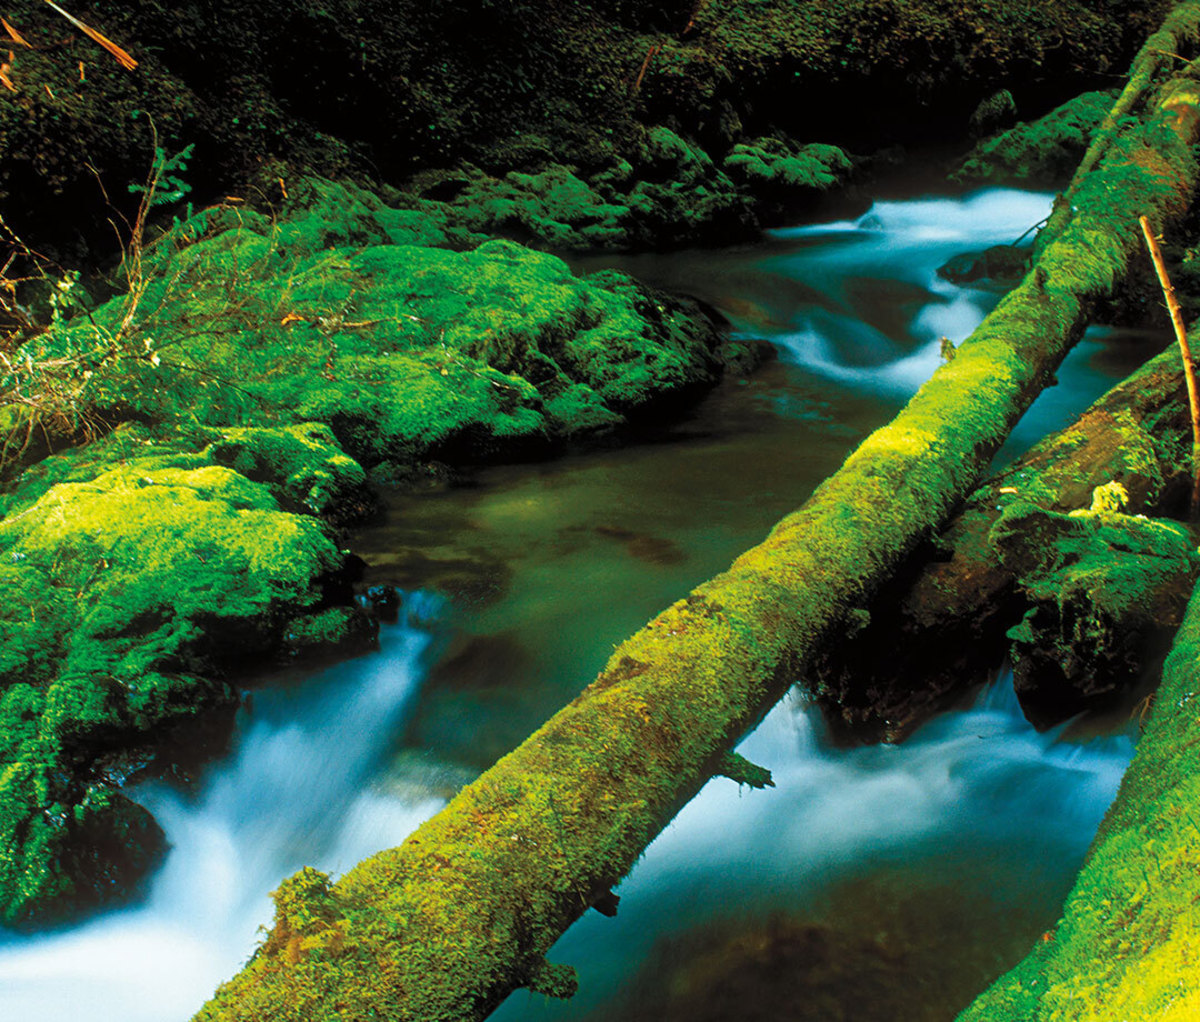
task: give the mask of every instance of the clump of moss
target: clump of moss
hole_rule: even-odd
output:
[[[228,436],[171,437],[141,428],[120,429],[99,443],[48,458],[19,477],[4,497],[0,527],[0,837],[0,921],[9,924],[39,924],[127,895],[161,848],[161,833],[148,814],[118,792],[123,776],[148,760],[173,730],[238,704],[228,679],[298,643],[370,641],[364,615],[337,605],[348,599],[343,555],[318,519],[282,511],[281,497],[327,511],[341,483],[361,486],[362,470],[339,451],[323,426],[273,430],[231,430]],[[219,462],[224,458],[263,478],[258,483]]]
[[[344,515],[370,505],[372,501],[361,466],[341,450],[328,426],[310,422],[274,427],[229,427],[221,430],[206,452],[214,461],[228,466],[247,478],[267,484],[275,495],[289,506],[317,515]]]
[[[759,206],[770,211],[767,215],[774,218],[783,210],[791,210],[812,203],[826,193],[847,183],[853,171],[853,163],[843,150],[835,146],[821,144],[797,145],[784,138],[757,138],[734,145],[723,161],[723,169],[738,186],[756,199]]]
[[[693,305],[651,290],[614,271],[578,279],[561,260],[506,241],[490,241],[470,251],[377,242],[386,213],[360,202],[354,190],[319,181],[312,186],[312,202],[275,226],[257,216],[240,220],[201,214],[166,236],[146,263],[153,270],[135,307],[123,296],[25,346],[35,360],[92,347],[108,352],[117,337],[131,357],[107,360],[88,380],[87,396],[99,415],[208,426],[273,428],[271,460],[287,462],[280,445],[306,442],[285,430],[302,422],[325,422],[356,458],[411,466],[425,459],[454,460],[491,457],[525,446],[547,444],[618,425],[632,415],[715,381],[720,372],[719,335]],[[321,503],[329,479],[290,479],[291,500]],[[229,431],[221,447],[253,474],[254,454]],[[346,209],[357,211],[349,228]],[[254,445],[268,443],[260,431]]]
[[[513,170],[502,176],[492,176],[473,166],[418,174],[409,184],[425,201],[444,196],[444,207],[469,231],[506,237],[558,251],[657,247],[750,237],[758,227],[752,199],[765,182],[743,174],[740,188],[702,147],[662,125],[645,130],[640,145],[626,156],[607,160],[597,170],[551,162],[528,172]],[[808,160],[815,172],[820,160]]]
[[[1018,183],[1059,184],[1068,179],[1078,164],[1093,135],[1113,104],[1112,92],[1088,92],[1070,100],[1036,121],[1020,123],[996,136],[979,143],[950,174],[950,180],[960,183]]]
[[[1021,500],[1012,501],[991,529],[990,539],[1030,604],[1021,621],[1009,631],[1017,690],[1028,710],[1057,720],[1104,695],[1134,684],[1177,627],[1200,568],[1200,558],[1186,529],[1172,522],[1122,514],[1117,507],[1120,497],[1112,487],[1097,487],[1093,509],[1064,515],[1047,511]]]
[[[348,180],[335,181],[311,176],[293,181],[277,225],[278,240],[281,247],[294,254],[314,255],[326,249],[341,247],[364,247],[377,244],[409,245],[458,249],[472,248],[486,240],[488,235],[473,232],[447,203],[422,198],[387,187],[378,193],[363,188]]]

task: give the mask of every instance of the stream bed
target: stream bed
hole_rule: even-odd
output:
[[[736,333],[773,340],[780,356],[745,379],[729,378],[682,420],[637,444],[532,464],[481,469],[457,486],[392,497],[387,521],[362,531],[354,544],[378,579],[408,589],[399,623],[384,627],[379,651],[255,693],[239,716],[232,752],[187,793],[157,784],[136,793],[164,826],[172,849],[142,903],[48,936],[0,936],[0,1021],[182,1022],[248,957],[271,913],[268,891],[302,864],[340,873],[375,850],[397,844],[462,785],[515,745],[594,677],[615,644],[764,536],[774,522],[803,501],[868,431],[888,420],[938,364],[943,336],[960,342],[999,297],[992,290],[953,286],[935,274],[954,255],[1014,240],[1047,214],[1050,195],[994,190],[963,198],[882,200],[858,220],[782,230],[741,249],[589,260],[581,268],[618,265],[654,283],[695,294],[727,316]],[[580,994],[565,1004],[518,991],[494,1014],[499,1020],[945,1020],[1048,929],[1132,752],[1131,732],[1083,740],[1029,728],[1003,679],[969,705],[934,719],[900,746],[837,748],[802,697],[785,699],[742,745],[743,754],[774,771],[776,789],[745,792],[728,780],[712,780],[656,841],[622,887],[617,919],[591,914],[567,932],[551,956],[580,970]],[[1094,328],[1023,422],[1002,458],[1061,424],[1161,345],[1163,340]]]

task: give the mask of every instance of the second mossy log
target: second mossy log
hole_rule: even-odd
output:
[[[1042,440],[1018,460],[993,475],[975,491],[940,533],[917,551],[871,602],[864,626],[852,641],[828,650],[810,673],[810,682],[831,716],[864,737],[899,738],[954,695],[982,679],[986,663],[999,663],[1010,645],[1005,634],[1031,606],[1017,584],[1016,570],[1005,563],[988,536],[1007,508],[1016,503],[1030,504],[1048,513],[1064,514],[1091,506],[1095,488],[1115,481],[1127,491],[1127,514],[1169,513],[1185,506],[1189,485],[1191,441],[1186,392],[1178,351],[1172,346],[1100,398],[1071,426]]]

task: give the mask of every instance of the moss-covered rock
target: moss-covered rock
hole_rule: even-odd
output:
[[[756,194],[767,187],[766,181],[743,173],[740,188],[703,148],[662,125],[646,130],[639,146],[626,158],[612,159],[592,171],[552,162],[529,172],[514,170],[497,177],[471,166],[416,175],[408,185],[426,204],[440,197],[442,209],[470,232],[502,236],[553,250],[633,249],[740,239],[755,234],[759,224],[754,209]],[[826,166],[814,156],[808,161],[814,174]]]
[[[1068,179],[1078,164],[1093,135],[1114,102],[1112,92],[1087,92],[1065,103],[1038,120],[1019,124],[996,136],[979,143],[950,174],[950,180],[961,183],[995,183],[1060,184]]]
[[[0,862],[0,921],[10,924],[42,923],[126,895],[161,847],[161,833],[146,812],[119,793],[122,778],[148,761],[174,730],[238,704],[228,679],[300,645],[371,641],[365,616],[346,607],[345,557],[316,518],[282,511],[279,498],[326,511],[340,487],[361,485],[362,470],[335,447],[327,429],[311,426],[272,430],[232,430],[228,436],[169,437],[134,428],[121,429],[100,443],[49,458],[22,475],[4,497],[0,533]],[[263,478],[258,483],[220,463],[223,458]]]
[[[989,538],[1031,605],[1020,622],[1009,631],[1016,687],[1028,712],[1045,719],[1058,720],[1100,696],[1132,685],[1163,649],[1178,626],[1200,567],[1200,558],[1188,530],[1175,523],[1119,513],[1128,497],[1118,484],[1097,488],[1092,510],[1058,514],[1018,500],[1009,505],[993,527]]]
[[[147,275],[136,300],[124,295],[23,348],[34,361],[68,355],[89,369],[79,397],[106,419],[130,417],[224,429],[226,457],[255,475],[254,454],[228,427],[270,427],[275,434],[253,433],[258,448],[270,441],[274,464],[289,462],[280,444],[302,451],[309,441],[287,429],[299,423],[325,422],[354,456],[371,464],[487,458],[612,428],[649,408],[713,383],[720,374],[719,335],[693,304],[654,291],[613,270],[578,279],[560,259],[505,241],[490,241],[470,251],[376,242],[387,210],[369,208],[356,191],[321,182],[313,184],[312,202],[275,226],[261,217],[206,211],[169,234],[145,260]],[[298,478],[286,467],[290,499],[307,505],[325,500],[329,478]],[[352,228],[346,228],[347,208],[356,211]]]
[[[770,219],[775,220],[786,210],[794,211],[812,205],[825,194],[848,183],[853,170],[853,163],[846,153],[836,146],[820,144],[797,145],[786,139],[772,138],[757,138],[735,145],[724,158],[723,169],[744,192],[755,200],[757,206]]]

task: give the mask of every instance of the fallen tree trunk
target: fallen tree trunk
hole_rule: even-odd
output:
[[[961,499],[1084,328],[1091,302],[1111,289],[1139,244],[1138,212],[1159,224],[1185,210],[1195,181],[1194,124],[1169,104],[1181,102],[1174,92],[1168,106],[1131,125],[1077,192],[1077,210],[1031,272],[891,423],[870,436],[800,510],[780,522],[766,540],[621,645],[592,685],[400,846],[361,863],[334,886],[317,871],[305,870],[280,887],[274,928],[253,959],[199,1014],[201,1020],[391,1019],[430,1022],[483,1018],[517,985],[564,996],[575,988],[572,969],[547,965],[545,952],[589,905],[611,903],[610,887],[630,869],[651,839],[721,765],[741,773],[726,752],[796,680],[807,661],[901,560]],[[1169,21],[1181,49],[1200,35],[1200,2],[1178,4]]]
[[[977,489],[941,532],[885,584],[871,604],[869,623],[849,642],[825,651],[807,677],[829,716],[851,727],[856,736],[897,740],[951,698],[982,679],[988,664],[998,663],[1008,646],[1005,631],[1019,620],[1027,605],[1017,586],[1015,576],[989,540],[990,530],[1010,503],[1024,500],[1048,511],[1065,513],[1091,505],[1093,488],[1115,481],[1129,494],[1129,514],[1166,513],[1185,508],[1190,481],[1191,431],[1183,370],[1178,350],[1172,346],[1100,398],[1071,426],[1044,439],[1013,464],[996,473]]]
[[[958,1022],[1037,1022],[1058,1018],[1087,1019],[1097,1022],[1189,1022],[1200,1017],[1200,985],[1196,981],[1196,935],[1200,917],[1196,897],[1196,878],[1200,868],[1200,605],[1200,589],[1192,597],[1166,666],[1144,734],[1138,743],[1136,756],[1103,823],[1058,924],[1043,935],[1031,953],[963,1012]]]

